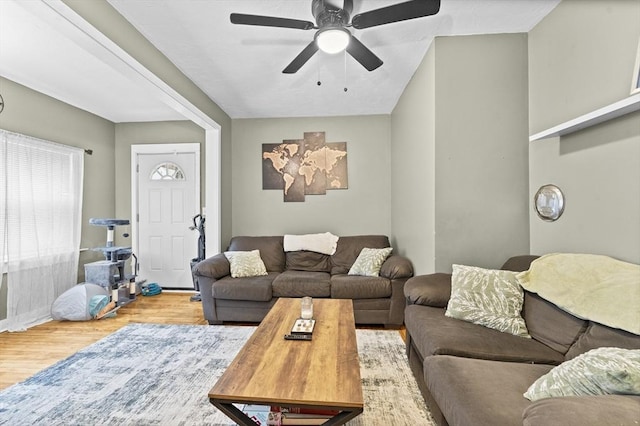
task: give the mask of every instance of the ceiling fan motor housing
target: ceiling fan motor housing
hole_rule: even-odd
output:
[[[350,7],[348,7],[350,2],[345,2],[345,8],[340,8],[336,7],[324,0],[313,0],[312,5],[312,13],[316,21],[317,27],[320,29],[334,27],[344,27],[348,25],[350,17]]]

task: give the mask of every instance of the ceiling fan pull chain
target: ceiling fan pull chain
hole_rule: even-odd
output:
[[[345,49],[344,54],[344,89],[343,89],[345,93],[348,91],[347,84],[347,52]]]
[[[321,84],[320,71],[320,61],[317,61],[317,71],[318,75],[317,80],[317,85],[320,86],[321,86],[322,82]]]

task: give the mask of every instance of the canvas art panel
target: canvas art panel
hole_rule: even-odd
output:
[[[268,143],[262,144],[262,174],[264,190],[275,189],[283,191],[283,198],[285,202],[304,202],[306,195],[325,195],[327,190],[334,189],[348,189],[347,142],[326,142],[325,132],[305,132],[302,140],[284,140],[279,144]]]

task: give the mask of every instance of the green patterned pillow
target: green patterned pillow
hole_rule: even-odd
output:
[[[230,261],[230,270],[232,278],[247,277],[260,276],[267,275],[266,268],[261,258],[259,250],[255,250],[251,251],[230,251],[224,252],[225,257]]]
[[[378,277],[382,265],[393,249],[389,247],[387,248],[378,249],[370,248],[363,248],[354,263],[349,270],[348,275],[373,276]]]
[[[521,315],[524,293],[517,280],[515,272],[500,270],[490,270],[477,267],[458,265],[453,265],[452,285],[451,296],[448,303],[445,316],[467,321],[503,332],[522,337],[530,338],[525,322]]]
[[[568,396],[618,394],[629,395],[640,395],[640,349],[635,350],[607,347],[601,347],[584,353],[555,367],[548,373],[536,380],[523,395],[527,399],[534,401],[544,398]]]

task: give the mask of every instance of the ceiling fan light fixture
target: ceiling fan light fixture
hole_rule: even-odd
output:
[[[345,50],[349,43],[351,36],[350,32],[346,29],[341,27],[333,27],[319,30],[316,35],[316,43],[319,49],[326,53],[333,54],[341,52]]]

